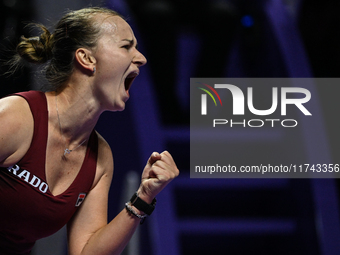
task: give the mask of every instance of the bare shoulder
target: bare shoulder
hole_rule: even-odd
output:
[[[34,123],[32,114],[29,106],[26,100],[20,96],[11,96],[0,99],[0,166],[8,166],[13,164],[20,160],[24,156],[28,149],[32,140],[34,128]]]
[[[97,186],[96,185],[99,181],[103,179],[108,179],[111,183],[111,181],[113,174],[113,157],[112,152],[110,146],[104,138],[97,132],[98,140],[98,147],[97,168],[95,180],[95,181],[93,186]]]

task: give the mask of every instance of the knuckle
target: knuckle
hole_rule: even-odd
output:
[[[162,152],[163,155],[168,156],[171,154],[166,150]]]

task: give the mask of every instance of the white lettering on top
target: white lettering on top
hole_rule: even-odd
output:
[[[29,184],[35,188],[37,188],[40,192],[45,193],[47,192],[48,188],[48,184],[45,182],[44,182],[38,177],[34,175],[33,174],[31,178],[31,174],[29,171],[20,169],[21,168],[17,165],[13,165],[15,166],[9,167],[7,169],[8,171],[19,178],[22,179]]]

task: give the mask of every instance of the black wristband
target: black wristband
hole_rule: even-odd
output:
[[[131,198],[130,200],[131,204],[132,205],[139,210],[143,212],[148,215],[152,215],[151,214],[155,208],[156,203],[156,199],[154,198],[151,204],[149,204],[147,203],[138,196],[137,191]]]

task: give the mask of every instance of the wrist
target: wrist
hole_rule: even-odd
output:
[[[131,198],[129,202],[131,203],[131,206],[133,206],[140,211],[148,215],[152,215],[151,214],[155,208],[156,203],[156,199],[155,198],[149,203],[144,200],[139,196],[138,192],[136,192]]]
[[[148,192],[143,192],[141,188],[136,191],[138,192],[136,192],[138,197],[147,203],[150,204],[152,203],[155,197],[150,196],[146,193]]]
[[[156,203],[156,199],[154,198],[151,203],[148,203],[141,198],[139,196],[137,191],[125,205],[125,207],[129,214],[131,215],[131,214],[141,219],[141,224],[143,223],[146,217],[152,213],[155,208]]]

